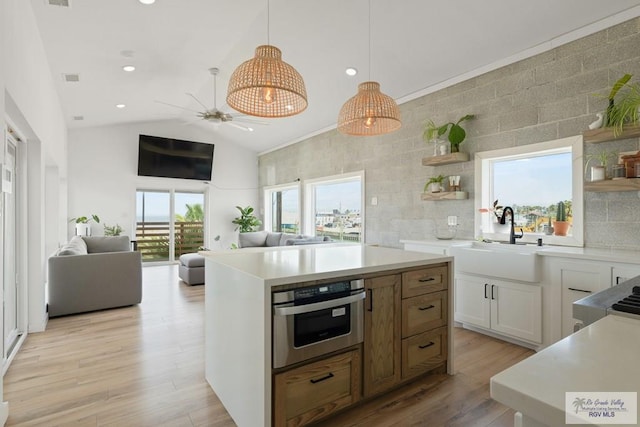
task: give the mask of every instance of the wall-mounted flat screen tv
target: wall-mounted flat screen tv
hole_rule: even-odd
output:
[[[214,150],[214,145],[205,143],[189,141],[145,135],[139,135],[138,176],[177,178],[207,181],[211,181]]]

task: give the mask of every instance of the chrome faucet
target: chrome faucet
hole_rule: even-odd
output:
[[[515,239],[523,237],[523,232],[522,227],[519,235],[515,235],[514,224],[514,214],[513,209],[509,206],[503,207],[503,212],[502,216],[498,222],[502,225],[506,224],[506,220],[507,212],[509,212],[510,216],[510,231],[509,244],[516,244]]]

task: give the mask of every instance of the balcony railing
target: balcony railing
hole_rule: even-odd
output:
[[[169,260],[170,236],[170,226],[169,222],[137,222],[136,237],[138,250],[142,253],[142,261],[164,261]],[[197,252],[199,248],[204,245],[204,231],[202,222],[175,222],[174,226],[175,230],[174,237],[174,255],[176,259],[183,254]]]

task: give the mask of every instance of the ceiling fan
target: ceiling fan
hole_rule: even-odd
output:
[[[218,68],[214,67],[209,69],[209,71],[214,77],[214,98],[213,108],[209,108],[194,95],[191,93],[185,93],[195,100],[200,105],[205,109],[202,111],[193,110],[176,105],[160,101],[156,101],[156,102],[196,113],[196,116],[203,120],[216,124],[227,124],[242,130],[251,132],[255,129],[248,124],[266,125],[267,123],[253,119],[244,114],[238,113],[229,113],[221,111],[217,107],[217,76],[219,72]],[[247,125],[240,123],[244,121]]]

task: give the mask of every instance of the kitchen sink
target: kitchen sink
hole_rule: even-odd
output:
[[[530,282],[539,282],[539,257],[538,252],[540,247],[531,245],[473,242],[468,245],[451,247],[451,253],[455,259],[455,269],[459,272],[506,279]]]

